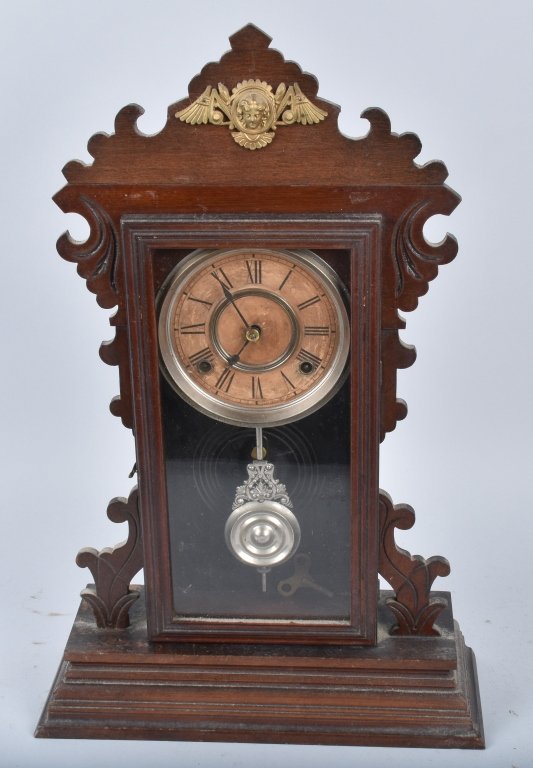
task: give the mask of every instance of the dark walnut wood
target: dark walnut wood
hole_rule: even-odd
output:
[[[142,599],[133,608],[131,626],[119,634],[110,630],[94,631],[92,619],[86,607],[80,608],[48,703],[35,733],[38,737],[127,738],[181,740],[337,744],[482,748],[483,732],[474,661],[448,608],[439,616],[440,638],[391,637],[387,608],[379,610],[379,646],[371,647],[253,646],[147,643]],[[451,603],[448,593],[437,593],[443,603]]]
[[[127,500],[122,498],[115,499],[109,504],[107,513],[110,520],[116,523],[128,522],[128,539],[114,548],[106,548],[100,551],[90,548],[82,549],[75,560],[80,567],[88,567],[92,574],[95,584],[82,591],[82,597],[92,607],[98,627],[125,628],[129,623],[129,610],[139,594],[137,589],[130,589],[130,582],[143,566],[143,561],[137,489],[134,489]]]
[[[439,598],[431,598],[431,587],[436,577],[449,575],[450,569],[449,563],[445,558],[436,556],[426,560],[419,556],[412,556],[407,552],[397,547],[394,538],[394,528],[405,530],[412,527],[415,520],[414,510],[408,505],[393,505],[389,496],[381,491],[380,496],[380,549],[379,572],[394,589],[395,595],[386,599],[386,604],[395,616],[397,623],[391,630],[391,634],[406,635],[438,635],[439,631],[432,626],[441,612],[447,606],[446,601]]]
[[[189,96],[169,106],[167,123],[158,135],[145,136],[136,125],[143,108],[132,104],[118,112],[113,135],[95,134],[87,144],[93,163],[69,162],[63,170],[67,183],[53,199],[64,212],[80,213],[91,226],[87,242],[77,243],[66,233],[58,240],[59,255],[74,263],[101,307],[116,310],[110,321],[116,335],[99,349],[103,362],[118,367],[120,391],[109,407],[135,433],[141,495],[110,503],[109,517],[130,523],[128,542],[111,550],[81,550],[77,563],[91,570],[95,583],[87,588],[56,680],[37,730],[37,736],[107,738],[142,738],[453,747],[482,747],[483,737],[474,658],[453,621],[449,594],[430,592],[434,579],[450,572],[446,559],[413,557],[395,545],[394,529],[412,527],[415,513],[406,505],[396,506],[377,489],[379,443],[407,414],[406,404],[397,397],[397,371],[415,363],[416,351],[399,340],[406,323],[399,313],[414,310],[439,270],[456,256],[457,243],[449,234],[437,245],[426,242],[422,228],[433,214],[450,215],[461,198],[444,183],[448,174],[443,162],[415,163],[422,145],[414,133],[395,135],[385,112],[372,108],[361,113],[369,124],[368,134],[354,141],[338,131],[339,108],[318,96],[318,81],[270,47],[270,38],[251,24],[230,37],[231,49],[219,62],[208,63],[189,85]],[[132,268],[138,250],[140,226],[155,220],[163,235],[153,247],[164,248],[164,229],[190,220],[204,236],[203,247],[225,247],[231,238],[205,234],[217,217],[257,221],[259,229],[277,218],[298,222],[309,218],[325,227],[329,218],[374,222],[379,235],[372,247],[375,258],[369,291],[356,300],[371,303],[376,314],[375,341],[367,342],[374,358],[357,385],[366,387],[371,407],[368,427],[353,449],[355,499],[368,510],[365,525],[356,531],[373,572],[361,574],[354,565],[354,580],[372,584],[379,571],[395,591],[382,593],[378,604],[370,586],[362,594],[362,615],[376,635],[363,634],[359,644],[265,642],[242,633],[239,641],[149,642],[150,624],[161,611],[161,595],[169,582],[170,560],[156,522],[164,519],[164,479],[156,461],[161,439],[160,424],[150,435],[142,409],[158,407],[157,345],[142,346],[139,337],[154,331],[139,313],[137,288],[145,289],[146,311],[153,313],[155,278],[144,262]],[[251,152],[235,143],[227,126],[185,123],[174,116],[201,97],[208,86],[234,88],[245,79],[257,79],[273,86],[298,84],[305,96],[328,117],[314,125],[282,125],[269,145]],[[142,565],[148,573],[146,604],[130,581]],[[351,249],[333,238],[321,247]],[[368,366],[360,351],[359,368]],[[183,248],[198,247],[193,238]]]

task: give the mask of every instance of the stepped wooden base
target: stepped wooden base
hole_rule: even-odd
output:
[[[97,629],[89,608],[81,604],[60,668],[35,734],[40,737],[156,739],[178,740],[480,748],[484,745],[474,654],[464,643],[459,627],[453,621],[449,593],[437,593],[449,600],[449,606],[439,618],[440,637],[390,637],[391,620],[385,606],[380,607],[379,640],[377,647],[327,647],[148,644],[142,597],[132,612],[132,625],[126,630]]]

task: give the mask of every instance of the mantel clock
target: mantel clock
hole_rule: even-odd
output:
[[[81,549],[76,562],[92,572],[57,677],[37,730],[39,736],[481,747],[483,738],[474,658],[453,620],[449,593],[430,591],[435,578],[450,572],[446,559],[413,557],[395,545],[394,531],[411,527],[415,515],[408,505],[395,506],[378,487],[379,443],[407,413],[404,402],[396,398],[396,371],[414,363],[415,352],[398,338],[405,324],[398,311],[413,310],[441,265],[454,258],[457,244],[449,234],[440,245],[427,244],[421,229],[431,215],[452,213],[460,198],[444,184],[447,173],[443,163],[414,164],[421,145],[415,134],[395,135],[384,112],[367,109],[368,135],[354,141],[337,129],[338,107],[319,98],[317,81],[269,47],[270,38],[251,24],[230,37],[231,51],[192,80],[189,97],[170,107],[165,128],[157,135],[146,137],[135,126],[142,109],[129,105],[117,115],[114,135],[96,134],[87,145],[94,163],[71,162],[63,170],[68,183],[54,198],[63,211],[80,213],[91,225],[85,244],[63,235],[57,244],[61,256],[74,263],[103,308],[117,308],[111,319],[116,336],[101,346],[101,359],[119,369],[120,392],[110,409],[135,435],[138,488],[109,504],[109,518],[129,524],[128,540],[110,550]],[[144,567],[145,587],[131,583]],[[379,590],[378,574],[392,586],[390,591]]]

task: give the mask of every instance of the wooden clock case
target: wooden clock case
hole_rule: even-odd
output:
[[[142,109],[129,105],[117,115],[114,135],[96,134],[87,145],[94,163],[70,162],[63,170],[68,183],[54,198],[63,211],[84,215],[91,227],[86,243],[76,243],[64,234],[57,244],[62,257],[74,263],[102,308],[117,308],[111,320],[116,336],[101,346],[102,361],[119,367],[120,395],[111,402],[111,412],[135,433],[139,487],[126,499],[114,499],[107,510],[111,521],[129,523],[128,540],[112,549],[80,551],[76,562],[90,569],[95,584],[87,585],[58,674],[35,735],[43,737],[124,738],[453,747],[483,747],[483,735],[474,657],[453,618],[449,593],[430,591],[435,578],[450,573],[445,558],[412,556],[395,545],[394,530],[411,528],[415,515],[408,505],[395,506],[378,487],[379,442],[406,416],[406,405],[396,397],[396,370],[412,365],[416,352],[398,339],[405,324],[398,310],[412,311],[443,263],[453,260],[458,246],[449,234],[438,246],[425,242],[422,225],[434,214],[451,214],[460,198],[444,184],[448,172],[442,163],[414,164],[421,146],[415,134],[393,135],[387,115],[377,108],[362,113],[371,125],[366,137],[354,140],[341,135],[336,124],[339,108],[317,97],[318,82],[269,46],[271,39],[251,24],[230,37],[232,49],[217,63],[208,64],[190,84],[190,98],[170,106],[166,126],[156,136],[144,136],[135,126]],[[243,245],[310,249],[350,264],[352,317],[351,454],[353,525],[352,556],[353,599],[349,621],[341,627],[239,622],[177,621],[172,603],[163,432],[154,297],[174,254],[201,248],[237,247]],[[248,80],[268,85],[290,84],[324,115],[323,119],[279,122],[266,146],[241,147],[228,125],[180,120],[175,115],[220,83],[232,88]],[[130,584],[141,567],[145,572],[146,588]],[[378,573],[393,589],[379,593]]]

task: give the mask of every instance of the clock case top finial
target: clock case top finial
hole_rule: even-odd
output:
[[[88,151],[95,160],[90,166],[74,160],[63,168],[68,183],[180,184],[193,184],[201,179],[206,185],[243,184],[243,171],[250,171],[245,180],[255,187],[290,182],[295,185],[324,184],[335,187],[342,185],[442,185],[448,174],[443,162],[435,161],[420,166],[413,162],[421,149],[421,142],[414,133],[392,134],[389,118],[381,109],[366,109],[361,115],[370,122],[370,130],[363,138],[351,139],[340,132],[336,123],[341,107],[318,97],[318,80],[294,62],[285,60],[281,53],[269,46],[271,38],[250,23],[230,37],[232,47],[219,61],[207,63],[189,84],[189,97],[169,105],[167,121],[160,133],[148,137],[138,130],[136,122],[144,110],[136,104],[127,105],[117,114],[114,134],[97,133],[88,141]],[[238,152],[214,126],[202,126],[192,130],[175,118],[175,113],[199,97],[207,86],[217,87],[221,82],[231,89],[244,80],[262,80],[276,89],[280,83],[297,83],[306,96],[328,113],[328,119],[314,126],[294,126],[295,130],[283,132],[283,141],[274,142],[267,152],[253,153]],[[217,178],[203,171],[212,170],[213,160],[219,171]]]

